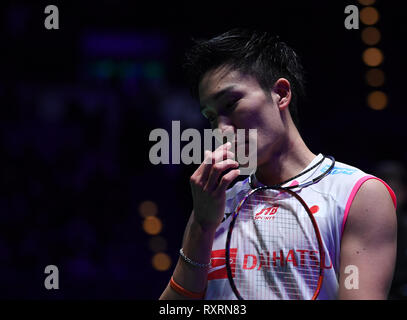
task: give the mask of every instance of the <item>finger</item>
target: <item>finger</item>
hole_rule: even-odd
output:
[[[222,177],[220,182],[216,190],[216,192],[220,194],[226,192],[227,189],[232,182],[240,175],[240,170],[238,169],[236,169],[229,172]]]
[[[229,152],[234,153],[230,150],[232,146],[233,145],[229,142],[226,143],[218,147],[213,153],[215,162],[212,163],[214,163],[219,162],[228,158],[225,155]]]
[[[220,146],[211,153],[211,157],[209,157],[204,159],[205,164],[213,164],[217,162],[219,162],[228,158],[228,153],[232,153],[234,155],[230,150],[232,144],[229,142],[226,143]]]
[[[218,180],[221,174],[225,172],[226,170],[234,168],[236,168],[240,165],[236,161],[231,159],[228,159],[214,164],[211,169],[205,189],[208,190],[213,190],[217,188],[218,184]]]
[[[204,160],[199,167],[197,171],[197,178],[205,185],[206,183],[211,169],[213,156],[213,152],[209,151],[206,150],[205,153]]]
[[[193,176],[197,179],[200,180],[205,181],[205,184],[208,178],[212,165],[226,159],[233,159],[235,156],[235,154],[227,149],[231,147],[226,144],[221,146],[213,152],[209,151],[206,150],[204,154],[204,160],[202,163],[195,172]]]
[[[212,169],[214,165],[228,159],[230,160],[234,159],[235,156],[233,152],[228,151],[224,151],[224,153],[223,154],[219,153],[216,155],[214,155],[213,151],[210,155],[210,156],[212,160],[208,160],[208,164],[202,164],[202,169],[200,174],[201,174],[198,178],[199,180],[203,182],[204,185],[206,185],[210,175]]]

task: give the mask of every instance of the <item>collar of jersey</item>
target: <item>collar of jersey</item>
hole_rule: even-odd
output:
[[[325,162],[325,159],[321,164],[312,170],[303,175],[289,181],[285,184],[282,186],[285,187],[289,186],[295,181],[299,183],[297,184],[301,184],[312,178]],[[306,170],[314,165],[323,158],[323,154],[319,153],[301,172],[307,171]],[[261,187],[266,186],[258,180],[255,174],[253,174],[253,176],[252,183],[254,187]]]

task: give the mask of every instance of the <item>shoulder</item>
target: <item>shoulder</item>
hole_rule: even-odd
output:
[[[346,222],[344,231],[355,234],[360,237],[361,236],[373,237],[375,238],[379,235],[392,237],[392,236],[396,231],[396,201],[394,193],[386,183],[380,179],[373,176],[368,176],[365,181],[363,181],[355,194],[354,198],[348,212],[348,217]]]
[[[384,219],[385,215],[378,217],[373,216],[380,213],[383,210],[394,213],[396,206],[396,197],[392,189],[386,182],[379,178],[363,171],[355,167],[338,161],[330,174],[330,179],[326,179],[332,183],[333,193],[340,199],[344,209],[344,219],[342,227],[342,233],[350,218],[355,226],[358,222],[353,220],[364,220],[367,213],[369,212],[370,218],[376,222],[376,219]],[[391,218],[392,213],[389,213],[390,217]]]
[[[379,178],[372,178],[365,181],[360,187],[351,205],[349,212],[349,216],[346,222],[341,241],[340,264],[341,262],[339,297],[343,299],[386,299],[391,283],[396,258],[397,238],[397,221],[395,209],[395,204],[390,194],[387,186]],[[357,266],[358,274],[359,290],[347,290],[346,283],[346,266]]]
[[[368,203],[373,205],[386,204],[391,207],[396,207],[396,197],[393,191],[388,184],[376,176],[368,175],[363,179],[360,187],[356,195],[354,202],[363,204]]]

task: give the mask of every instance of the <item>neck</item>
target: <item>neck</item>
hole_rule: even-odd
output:
[[[282,145],[277,151],[273,151],[271,155],[265,162],[258,166],[256,173],[257,180],[266,185],[275,185],[287,180],[295,176],[305,169],[316,156],[308,148],[302,139],[296,128],[292,130]]]

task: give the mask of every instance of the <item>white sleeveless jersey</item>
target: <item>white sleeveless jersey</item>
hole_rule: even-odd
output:
[[[339,287],[340,253],[341,240],[348,213],[353,200],[360,187],[366,180],[375,179],[382,181],[387,188],[396,207],[395,194],[385,182],[356,168],[337,161],[332,171],[318,183],[305,187],[300,190],[295,189],[308,205],[313,213],[319,228],[326,257],[324,267],[324,278],[318,299],[336,299]],[[251,188],[247,179],[236,183],[226,194],[225,218],[217,229],[212,249],[211,260],[211,267],[208,272],[208,281],[205,299],[213,300],[218,299],[231,300],[236,299],[228,281],[225,260],[225,247],[229,224],[232,220],[231,215],[244,196]],[[309,181],[326,171],[332,163],[327,157],[320,165],[296,179],[289,182],[286,186]],[[304,171],[321,161],[324,155],[320,154],[304,169]],[[239,248],[231,248],[231,258],[239,253]],[[242,268],[242,266],[237,266],[232,263],[231,268]],[[257,272],[256,267],[246,272]],[[252,182],[257,186],[262,185],[257,181]]]

